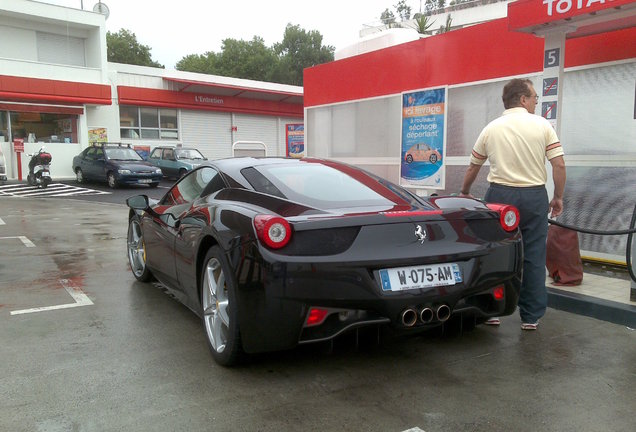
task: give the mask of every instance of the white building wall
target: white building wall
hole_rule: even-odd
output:
[[[30,61],[37,61],[36,35],[34,31],[27,29],[19,28],[9,25],[10,21],[8,17],[0,17],[0,46],[0,58],[13,59],[20,59]]]
[[[107,76],[105,19],[103,15],[78,9],[24,0],[2,0],[0,7],[0,70],[2,74],[47,79],[55,79],[104,84]],[[81,49],[83,52],[71,57],[81,57],[85,59],[85,64],[80,66],[64,64],[64,60],[42,62],[38,57],[38,32],[81,40],[84,46],[77,45],[75,49]],[[32,19],[37,16],[37,20]]]

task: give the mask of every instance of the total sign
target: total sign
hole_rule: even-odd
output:
[[[593,12],[592,6],[598,5],[602,5],[606,3],[613,3],[615,0],[543,0],[543,4],[547,6],[547,16],[553,16],[553,14],[566,14],[571,11],[580,11],[586,13]]]
[[[578,17],[584,18],[590,14],[605,10],[614,10],[628,4],[632,7],[636,6],[634,0],[519,0],[508,4],[508,16],[509,28],[512,30],[523,30],[553,22]]]

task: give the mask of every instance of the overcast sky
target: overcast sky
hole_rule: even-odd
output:
[[[106,31],[115,32],[122,28],[132,31],[139,42],[150,47],[153,60],[157,61],[167,68],[172,68],[183,57],[189,54],[202,54],[208,51],[220,52],[222,40],[228,38],[250,41],[255,35],[263,38],[267,47],[282,40],[285,27],[289,23],[300,26],[307,31],[316,30],[323,35],[323,45],[332,45],[337,50],[354,43],[359,36],[359,31],[366,25],[379,23],[380,14],[387,8],[393,11],[398,0],[241,0],[103,0],[110,10],[110,15],[106,21]],[[92,10],[98,0],[39,0],[45,2],[79,9]],[[407,0],[407,4],[412,7],[412,14],[420,10],[420,0]]]

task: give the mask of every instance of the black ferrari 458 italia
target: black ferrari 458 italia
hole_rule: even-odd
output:
[[[440,325],[452,317],[479,323],[490,317],[513,314],[517,303],[522,271],[522,249],[518,209],[507,205],[486,204],[478,200],[452,196],[418,197],[401,187],[353,166],[326,159],[245,158],[225,159],[207,162],[181,179],[157,203],[144,195],[129,198],[128,257],[133,274],[139,281],[159,280],[183,303],[203,318],[204,329],[215,361],[224,366],[236,363],[243,354],[292,348],[297,345],[333,339],[344,332],[369,326],[389,325],[399,332],[413,332]]]

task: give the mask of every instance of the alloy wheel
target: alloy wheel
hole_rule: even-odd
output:
[[[229,313],[229,301],[224,272],[218,259],[213,257],[208,262],[204,274],[202,298],[204,321],[208,339],[212,347],[216,352],[220,353],[225,350],[228,338],[230,322]]]
[[[145,245],[140,225],[137,220],[133,219],[129,225],[127,244],[129,262],[133,273],[137,278],[141,278],[146,268],[146,258]]]

